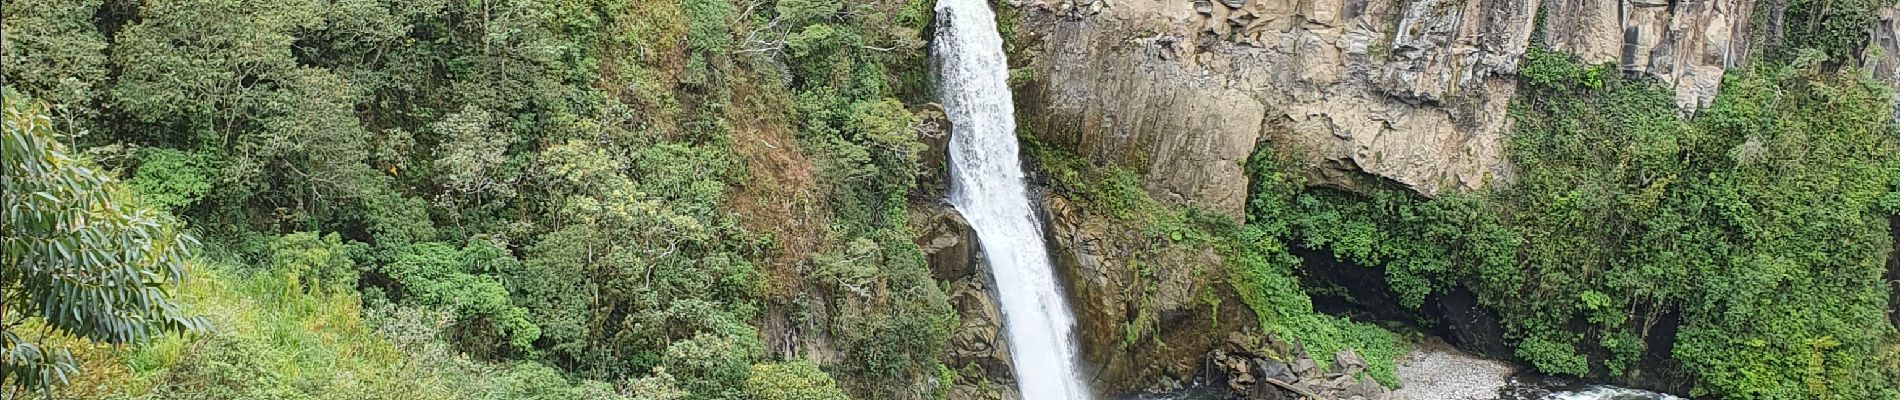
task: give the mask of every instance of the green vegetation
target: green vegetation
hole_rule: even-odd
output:
[[[955,317],[904,224],[920,151],[909,103],[928,97],[921,32],[930,17],[929,2],[528,0],[432,1],[54,0],[4,3],[4,82],[49,101],[30,127],[54,126],[69,135],[33,140],[76,147],[103,167],[68,174],[97,181],[120,175],[142,203],[113,191],[73,205],[105,204],[125,234],[173,238],[160,212],[178,214],[210,250],[185,296],[190,309],[212,319],[216,329],[132,348],[94,349],[82,363],[93,387],[53,391],[61,396],[133,398],[566,398],[605,395],[663,399],[752,398],[752,391],[789,385],[800,398],[927,397]],[[121,297],[149,326],[117,321],[70,323],[67,312],[14,307],[0,311],[6,321],[67,329],[62,334],[121,344],[196,325],[148,290]],[[22,369],[58,360],[54,352],[35,353],[9,329],[7,371],[35,393],[75,368]],[[163,239],[127,264],[152,272],[121,276],[154,284],[175,283],[187,258],[174,239]],[[784,340],[817,341],[843,358],[811,364]],[[29,296],[14,284],[44,279],[5,274],[7,296]],[[36,154],[8,144],[8,161]],[[65,210],[36,202],[32,210]]]
[[[757,398],[765,400],[844,400],[848,398],[836,385],[829,376],[820,371],[815,364],[801,360],[777,364],[763,364],[754,366],[746,383],[748,390],[752,393],[759,394]]]
[[[933,16],[929,0],[468,0],[24,0],[0,2],[0,82],[5,84],[4,269],[0,269],[0,398],[147,399],[750,399],[939,398],[979,368],[939,363],[958,319],[907,227],[911,204],[942,190],[920,182],[919,110],[932,94],[924,34]],[[1117,332],[1125,349],[1160,342],[1163,317],[1152,309],[1167,256],[1218,253],[1225,265],[1191,265],[1193,276],[1225,279],[1268,334],[1295,340],[1316,356],[1353,348],[1372,363],[1369,375],[1391,386],[1403,339],[1381,327],[1316,312],[1300,250],[1321,251],[1347,263],[1377,268],[1401,306],[1419,309],[1451,290],[1468,290],[1500,317],[1515,356],[1547,373],[1621,377],[1674,371],[1691,379],[1697,395],[1743,399],[1900,399],[1900,336],[1890,328],[1886,268],[1900,207],[1900,140],[1888,89],[1857,68],[1879,0],[1788,0],[1778,37],[1759,37],[1753,65],[1730,70],[1716,101],[1687,119],[1662,85],[1534,47],[1523,60],[1508,149],[1517,180],[1493,191],[1425,197],[1369,178],[1354,193],[1310,187],[1285,173],[1269,145],[1250,159],[1246,221],[1150,198],[1141,174],[1027,140],[1027,150],[1058,196],[1126,231],[1137,311]],[[1002,7],[998,29],[1014,37],[1019,9]],[[1217,312],[1226,293],[1193,293]],[[1672,371],[1643,371],[1654,358],[1667,358]]]
[[[207,321],[181,313],[168,289],[184,279],[184,264],[195,239],[180,233],[169,215],[142,205],[118,183],[84,158],[75,158],[60,141],[43,104],[6,89],[3,100],[4,150],[0,150],[0,190],[0,250],[0,339],[0,391],[48,390],[52,385],[65,384],[78,367],[69,348],[57,342],[65,338],[81,338],[106,344],[139,344],[163,333],[204,330]]]
[[[570,380],[555,370],[537,363],[502,363],[481,361],[462,355],[449,342],[455,321],[451,313],[428,308],[394,307],[367,309],[353,291],[307,293],[282,270],[257,270],[225,262],[199,258],[191,272],[194,276],[177,290],[184,312],[209,316],[215,333],[200,337],[168,336],[142,347],[87,347],[78,355],[85,365],[66,389],[55,391],[56,398],[87,399],[160,399],[183,398],[248,399],[503,399],[626,398],[604,382]],[[632,398],[675,388],[669,385],[634,393]]]
[[[1893,245],[1888,226],[1893,211],[1880,200],[1894,195],[1893,179],[1900,170],[1900,135],[1891,121],[1891,94],[1853,69],[1813,57],[1804,65],[1766,65],[1731,71],[1716,102],[1690,120],[1677,117],[1672,94],[1649,81],[1618,77],[1612,66],[1582,66],[1561,55],[1534,48],[1527,57],[1509,152],[1519,174],[1515,184],[1484,194],[1451,194],[1429,199],[1373,181],[1359,194],[1317,189],[1285,189],[1286,180],[1257,165],[1249,225],[1289,224],[1277,237],[1289,244],[1329,251],[1339,259],[1383,269],[1387,285],[1406,307],[1418,308],[1427,297],[1459,285],[1473,290],[1481,304],[1499,313],[1518,357],[1547,374],[1623,376],[1634,373],[1653,343],[1666,343],[1671,357],[1695,383],[1694,394],[1747,399],[1849,398],[1882,399],[1900,396],[1892,349],[1897,337],[1886,322],[1885,263]],[[1659,324],[1680,318],[1673,337],[1656,333]],[[1270,278],[1241,291],[1276,293]]]

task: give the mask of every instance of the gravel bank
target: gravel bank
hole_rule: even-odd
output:
[[[1413,351],[1398,361],[1396,372],[1404,387],[1392,392],[1391,400],[1495,400],[1501,388],[1507,385],[1516,368],[1506,363],[1484,359],[1462,352],[1435,340],[1417,345]]]

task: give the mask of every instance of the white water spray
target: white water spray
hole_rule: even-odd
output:
[[[1025,179],[1019,160],[1011,93],[1007,86],[1008,68],[993,13],[985,0],[939,0],[936,6],[938,26],[935,48],[939,58],[943,106],[954,126],[950,143],[951,201],[973,227],[992,270],[1005,320],[1018,387],[1024,400],[1086,400],[1092,396],[1078,374],[1072,335],[1074,320],[1056,280],[1037,219],[1030,206]]]
[[[1677,397],[1665,394],[1639,390],[1602,386],[1594,386],[1582,390],[1556,393],[1545,396],[1543,400],[1684,400]]]

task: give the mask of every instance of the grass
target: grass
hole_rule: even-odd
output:
[[[68,339],[82,368],[68,387],[55,391],[54,399],[374,399],[407,400],[520,398],[529,395],[579,395],[584,392],[610,398],[606,385],[588,381],[575,386],[548,367],[533,363],[504,365],[476,360],[452,352],[439,336],[450,320],[442,313],[410,309],[365,309],[359,295],[352,290],[309,290],[279,274],[260,271],[248,273],[229,263],[198,259],[191,269],[191,278],[173,292],[189,312],[211,318],[215,328],[204,334],[167,336],[141,346],[112,347]]]

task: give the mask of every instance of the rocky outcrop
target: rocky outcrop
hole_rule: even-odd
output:
[[[1291,0],[1115,2],[1095,12],[1069,11],[1054,0],[1026,6],[1025,20],[1024,54],[1034,78],[1023,89],[1022,114],[1038,116],[1029,127],[1040,138],[1099,160],[1145,171],[1148,188],[1156,197],[1240,216],[1246,179],[1239,165],[1262,139],[1287,153],[1311,182],[1351,188],[1354,174],[1363,172],[1387,178],[1426,194],[1476,188],[1512,175],[1503,158],[1502,138],[1517,60],[1529,42],[1535,3],[1519,1],[1356,1]]]
[[[1869,57],[1863,60],[1863,67],[1868,69],[1875,78],[1887,83],[1897,92],[1900,92],[1900,4],[1879,9],[1877,22],[1869,31],[1869,48],[1876,47],[1881,48],[1880,57]],[[1900,96],[1895,96],[1894,120],[1900,124]]]
[[[1889,318],[1896,330],[1900,330],[1900,217],[1891,217],[1890,222],[1890,234],[1893,238],[1893,249],[1889,256],[1887,266],[1888,270],[1886,276],[1890,286]]]
[[[934,279],[946,285],[949,302],[959,315],[959,323],[952,332],[941,361],[948,367],[959,372],[946,398],[954,400],[1005,400],[1018,399],[1002,313],[996,298],[991,274],[986,263],[981,260],[980,246],[974,231],[957,211],[945,202],[914,203],[910,206],[909,225],[917,234],[914,241],[926,256]]]
[[[1350,400],[1386,400],[1392,398],[1392,392],[1365,374],[1369,365],[1360,355],[1349,349],[1317,358],[1307,353],[1301,346],[1269,338],[1259,339],[1254,335],[1234,333],[1222,345],[1206,353],[1202,374],[1208,377],[1206,384],[1226,388],[1236,399],[1285,399],[1316,398]]]
[[[1692,110],[1710,104],[1719,88],[1724,70],[1742,63],[1748,55],[1749,22],[1756,4],[1753,0],[1674,1],[1662,0],[1557,0],[1547,2],[1546,42],[1552,49],[1573,54],[1590,64],[1615,63],[1624,71],[1652,75],[1676,92],[1678,106],[1684,110]]]
[[[1142,1],[1038,0],[1024,3],[1016,57],[1027,71],[1018,111],[1035,137],[1103,162],[1143,171],[1147,190],[1156,197],[1240,216],[1246,179],[1239,165],[1261,140],[1280,151],[1311,184],[1353,189],[1360,173],[1391,180],[1428,196],[1451,190],[1468,190],[1512,179],[1512,169],[1504,155],[1508,105],[1515,92],[1519,60],[1540,30],[1551,48],[1572,53],[1591,63],[1616,62],[1629,72],[1651,74],[1677,91],[1679,103],[1688,111],[1712,101],[1724,69],[1743,62],[1753,1],[1668,2],[1660,0],[1146,0]],[[1539,7],[1546,5],[1544,25],[1538,26]]]
[[[940,104],[928,103],[922,105],[911,107],[910,111],[916,118],[914,126],[918,139],[925,147],[925,151],[918,154],[918,171],[916,184],[909,196],[915,201],[928,201],[945,198],[949,183],[949,152],[948,148],[951,135],[951,123]]]
[[[1191,376],[1196,367],[1195,359],[1222,339],[1227,331],[1258,326],[1254,316],[1232,293],[1221,272],[1222,259],[1210,248],[1170,242],[1167,238],[1153,236],[1082,209],[1057,196],[1043,196],[1048,222],[1047,231],[1058,273],[1062,274],[1076,320],[1079,352],[1085,363],[1084,374],[1097,389],[1110,393],[1128,392],[1163,376]]]

